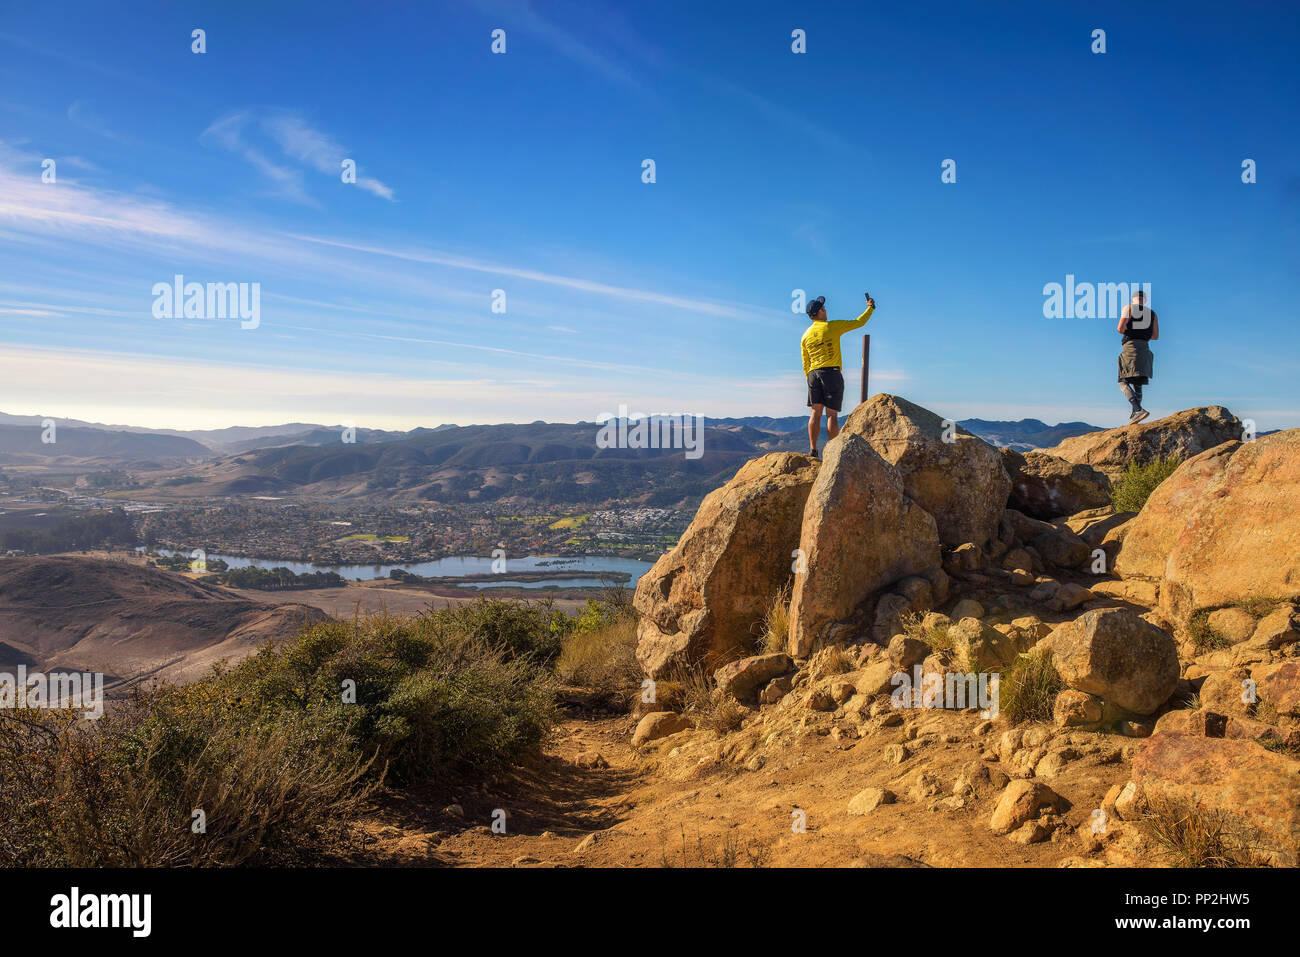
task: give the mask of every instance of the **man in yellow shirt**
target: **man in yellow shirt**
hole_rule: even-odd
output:
[[[844,391],[840,338],[843,334],[864,326],[874,311],[875,301],[867,294],[867,309],[855,320],[828,321],[824,306],[826,297],[820,296],[808,303],[807,312],[813,322],[803,335],[801,345],[803,369],[808,381],[808,401],[811,411],[808,427],[810,443],[810,455],[817,457],[817,440],[820,433],[822,412],[826,410],[828,436],[833,439],[839,432],[838,416],[841,409]]]

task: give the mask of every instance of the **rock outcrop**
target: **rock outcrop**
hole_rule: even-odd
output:
[[[1070,688],[1098,696],[1110,704],[1137,715],[1150,715],[1166,702],[1176,687],[1180,672],[1176,645],[1170,636],[1127,609],[1107,608],[1089,611],[1073,621],[1060,625],[1040,644],[1051,652],[1062,679]]]
[[[1146,464],[1161,458],[1186,459],[1229,441],[1241,441],[1244,429],[1240,420],[1223,407],[1210,406],[1185,410],[1158,420],[1072,437],[1051,448],[1042,450],[1042,454],[1091,466],[1112,477],[1124,471],[1130,463]]]
[[[818,460],[794,453],[775,453],[747,462],[726,485],[707,496],[678,544],[639,580],[633,603],[639,615],[637,656],[648,677],[661,678],[675,666],[701,662],[710,670],[745,651],[747,643],[752,642],[770,599],[790,583],[794,550],[799,543],[804,506],[818,469]]]
[[[1161,731],[1151,737],[1133,761],[1133,778],[1144,801],[1163,799],[1183,808],[1198,808],[1198,813],[1216,815],[1239,826],[1244,841],[1256,848],[1274,865],[1295,867],[1300,846],[1300,761],[1268,750],[1249,740],[1218,738]]]
[[[1289,598],[1300,593],[1300,435],[1299,428],[1245,442],[1226,443],[1190,459],[1154,490],[1139,514],[1129,524],[1114,567],[1120,576],[1158,582],[1161,613],[1174,622],[1184,623],[1197,611],[1216,608],[1237,600],[1258,596]]]
[[[1109,481],[1105,474],[1087,464],[1072,462],[1038,451],[1020,452],[1004,447],[1000,452],[1011,483],[1009,506],[1034,518],[1048,520],[1106,506],[1109,502]]]
[[[1012,486],[997,449],[970,433],[930,411],[898,397],[880,393],[858,407],[846,418],[840,434],[862,436],[880,456],[899,470],[905,493],[934,517],[942,544],[954,547],[970,541],[981,546],[994,536]]]
[[[868,625],[874,609],[868,603],[883,589],[908,576],[919,576],[940,566],[939,540],[934,518],[905,494],[901,474],[857,434],[842,434],[826,447],[824,460],[806,501],[799,543],[807,571],[796,575],[790,608],[790,654],[797,658],[806,657],[837,623],[858,618]]]

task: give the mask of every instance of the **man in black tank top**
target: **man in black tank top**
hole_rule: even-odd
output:
[[[1116,330],[1123,336],[1121,352],[1119,358],[1119,388],[1131,404],[1130,424],[1137,424],[1150,415],[1142,406],[1142,388],[1153,376],[1153,357],[1148,343],[1159,338],[1158,318],[1154,310],[1147,305],[1145,292],[1140,290],[1133,294],[1130,304],[1124,308]]]

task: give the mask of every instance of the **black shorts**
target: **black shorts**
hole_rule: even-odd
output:
[[[844,381],[840,369],[832,367],[813,369],[808,376],[808,406],[821,405],[834,412],[839,412],[842,406],[844,391]]]

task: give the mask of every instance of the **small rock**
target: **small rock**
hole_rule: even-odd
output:
[[[1041,782],[1023,779],[1012,780],[1002,793],[991,817],[989,827],[996,834],[1009,834],[1038,817],[1044,809],[1055,811],[1064,810],[1068,805],[1065,799]]]
[[[595,770],[598,769],[607,769],[609,765],[606,759],[599,752],[593,751],[586,751],[577,755],[574,760],[574,764],[579,768]]]
[[[864,815],[882,805],[895,803],[896,799],[895,793],[885,788],[869,787],[862,790],[850,800],[848,807],[849,813],[857,815]]]
[[[1089,693],[1070,689],[1059,692],[1055,700],[1053,712],[1054,723],[1059,727],[1091,725],[1101,721],[1104,709],[1102,699]]]
[[[819,689],[811,690],[803,701],[804,707],[814,711],[821,712],[835,711],[837,705],[836,701],[826,689]]]
[[[1114,800],[1114,810],[1121,820],[1128,821],[1135,821],[1140,815],[1141,802],[1138,785],[1133,781],[1129,781],[1121,788],[1119,793]]]
[[[852,682],[845,680],[839,680],[832,682],[829,693],[836,704],[843,704],[853,697],[856,692],[855,686]]]
[[[885,763],[889,765],[898,765],[904,762],[911,754],[910,750],[905,746],[901,744],[892,744],[883,749],[882,756]]]
[[[1051,836],[1052,830],[1039,821],[1029,821],[1009,835],[1011,840],[1026,845],[1043,842]]]

